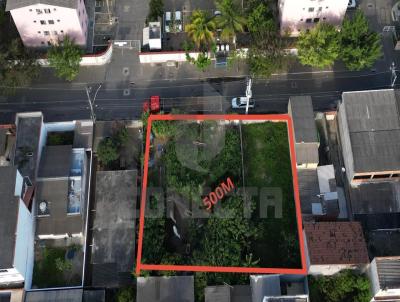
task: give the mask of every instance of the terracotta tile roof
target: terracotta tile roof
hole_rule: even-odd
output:
[[[309,255],[311,265],[347,264],[354,264],[369,263],[369,259],[361,225],[359,222],[320,222],[316,223],[305,223],[304,227],[306,236]]]

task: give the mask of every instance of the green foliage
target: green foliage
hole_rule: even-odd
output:
[[[54,68],[56,73],[57,77],[70,81],[74,80],[77,76],[79,72],[82,50],[67,36],[65,36],[64,39],[60,45],[51,47],[48,51],[48,57],[49,65]]]
[[[72,269],[72,264],[71,262],[64,259],[58,258],[56,259],[55,260],[55,266],[58,271],[62,272],[67,271]]]
[[[304,31],[300,34],[297,44],[298,52],[298,57],[301,63],[301,64],[321,68],[328,67],[332,65],[338,57],[340,52],[340,41],[339,34],[334,26],[330,24],[322,22],[308,32]]]
[[[116,295],[116,302],[135,302],[136,300],[136,292],[134,287],[127,287],[119,289]]]
[[[146,217],[144,228],[143,246],[143,250],[142,263],[149,263],[153,264],[160,263],[166,252],[164,245],[164,239],[166,231],[166,227],[165,225],[166,221],[165,218],[152,218]]]
[[[152,123],[152,131],[156,137],[171,137],[175,135],[176,127],[174,123],[170,121],[156,120],[155,119]]]
[[[163,16],[164,10],[164,5],[163,0],[150,0],[149,7],[148,19],[150,22],[157,21],[158,21],[158,18]]]
[[[242,15],[239,8],[238,3],[234,0],[217,0],[216,5],[217,9],[221,12],[221,15],[216,18],[218,27],[222,29],[221,36],[222,40],[229,41],[235,38],[237,32],[244,32],[244,27],[246,24],[246,19]]]
[[[366,302],[370,301],[371,297],[370,283],[367,277],[359,274],[351,270],[344,270],[332,276],[317,276],[319,277],[309,276],[310,298],[311,301],[340,302],[344,301],[359,302]]]
[[[271,11],[265,3],[261,2],[250,12],[247,21],[247,26],[252,35],[258,35],[262,36],[264,32],[272,31],[276,31],[276,28],[272,13]]]
[[[194,10],[190,19],[190,23],[185,26],[185,31],[188,35],[191,40],[193,41],[197,48],[202,49],[206,49],[213,43],[214,39],[214,31],[216,28],[216,24],[211,18],[208,12],[200,10]]]
[[[8,44],[0,45],[0,82],[2,87],[0,87],[5,94],[14,94],[17,87],[30,85],[33,79],[37,77],[39,73],[39,67],[33,54],[26,50],[19,39],[14,39]]]
[[[368,22],[363,13],[358,9],[353,19],[345,18],[340,34],[341,44],[341,53],[340,51],[341,59],[349,70],[360,70],[366,68],[370,68],[381,55],[381,40],[378,33],[370,31],[368,26]]]
[[[0,4],[0,26],[1,26],[6,22],[7,14],[6,16],[5,6]]]
[[[67,131],[65,132],[49,132],[47,136],[47,138],[46,145],[50,146],[63,145],[71,145],[73,144],[74,132],[72,131]]]
[[[106,137],[99,143],[97,151],[97,154],[100,161],[103,165],[107,166],[118,159],[119,157],[118,148],[113,139],[109,137]]]
[[[186,54],[186,60],[191,63],[195,65],[198,69],[204,72],[205,71],[207,67],[211,65],[211,60],[209,57],[207,52],[201,52],[196,59],[192,57],[187,53]]]

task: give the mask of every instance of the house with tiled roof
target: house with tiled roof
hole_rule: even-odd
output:
[[[335,221],[337,222],[327,222],[305,223],[304,227],[308,269],[310,274],[316,274],[331,275],[343,269],[352,269],[357,268],[362,269],[366,268],[369,263],[369,259],[366,245],[361,225],[359,222]]]

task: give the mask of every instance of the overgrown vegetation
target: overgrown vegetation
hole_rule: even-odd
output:
[[[64,36],[63,41],[58,45],[52,46],[48,51],[48,57],[49,65],[55,69],[56,76],[60,78],[65,80],[70,81],[74,80],[77,76],[79,72],[81,57],[83,52],[79,46],[75,44],[73,40],[67,36]]]
[[[116,295],[116,302],[135,302],[136,300],[136,292],[135,287],[131,286],[133,287],[127,287],[119,289]]]
[[[309,276],[310,300],[313,301],[338,302],[369,302],[371,298],[370,282],[367,277],[352,270],[344,270],[332,276]]]
[[[119,160],[122,147],[124,147],[127,142],[128,138],[128,132],[125,126],[115,128],[111,137],[107,137],[101,140],[98,146],[97,151],[97,155],[100,162],[104,167],[112,169],[119,167],[118,159]]]
[[[50,146],[63,145],[73,145],[74,133],[73,131],[67,131],[65,132],[49,132],[47,136],[47,138],[46,145]]]
[[[151,22],[158,21],[159,18],[162,18],[164,11],[164,5],[163,0],[150,0],[149,6],[148,21]]]

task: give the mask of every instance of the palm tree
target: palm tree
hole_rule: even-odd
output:
[[[193,41],[198,48],[204,46],[208,45],[212,43],[214,39],[214,31],[216,27],[215,22],[210,18],[209,14],[205,11],[199,10],[194,10],[191,18],[191,22],[185,26],[185,31],[188,35]]]
[[[236,32],[244,32],[244,27],[246,23],[246,19],[240,15],[239,9],[234,0],[217,0],[216,4],[217,8],[221,13],[221,15],[217,17],[217,23],[218,27],[222,29],[221,36],[222,39],[228,41],[232,39],[235,44]]]

